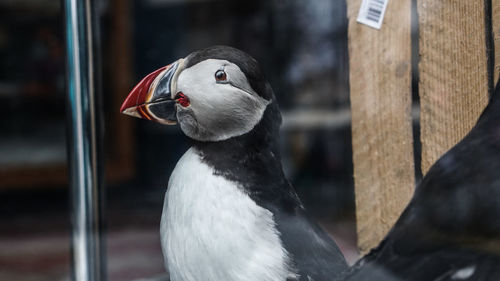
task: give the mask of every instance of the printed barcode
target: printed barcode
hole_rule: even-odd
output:
[[[360,8],[357,20],[359,22],[375,28],[380,29],[382,24],[388,0],[363,0]]]

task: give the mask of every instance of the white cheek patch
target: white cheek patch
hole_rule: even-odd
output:
[[[251,87],[246,77],[239,67],[234,64],[230,63],[227,66],[226,64],[224,68],[228,76],[228,78],[229,84],[244,91],[249,94],[251,94],[257,97],[260,97]]]
[[[201,62],[181,72],[177,82],[177,92],[182,92],[189,98],[191,103],[188,108],[178,107],[178,114],[179,122],[184,133],[190,137],[202,141],[218,141],[245,134],[254,128],[256,124],[260,121],[269,102],[260,96],[252,89],[243,73],[237,65],[224,60],[209,59]],[[216,83],[214,73],[222,68],[227,72],[228,83]]]

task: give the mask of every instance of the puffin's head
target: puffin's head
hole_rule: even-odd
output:
[[[240,50],[224,46],[214,46],[194,53],[167,66],[161,68],[146,76],[131,92],[122,105],[121,112],[133,116],[143,118],[165,124],[180,124],[181,129],[188,137],[200,141],[219,141],[242,135],[251,131],[262,119],[266,110],[271,104],[275,105],[273,92],[263,75],[256,60]]]

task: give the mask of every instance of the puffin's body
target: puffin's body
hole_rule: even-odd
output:
[[[278,106],[271,88],[261,72],[257,62],[245,53],[230,47],[216,46],[192,54],[147,76],[134,89],[122,106],[122,112],[167,124],[179,123],[183,132],[192,140],[192,146],[177,163],[168,183],[161,223],[161,237],[166,266],[172,281],[202,280],[206,281],[245,280],[274,281],[297,280],[313,281],[330,280],[348,267],[337,246],[324,231],[308,218],[294,190],[283,174],[278,147],[279,129],[281,118]]]
[[[497,84],[496,90],[488,105],[475,126],[465,138],[440,158],[430,169],[416,189],[414,197],[384,241],[374,250],[354,266],[345,274],[338,276],[336,280],[409,281],[439,281],[456,280],[477,281],[500,280],[500,84]]]
[[[282,244],[271,212],[255,203],[244,191],[243,187],[221,175],[217,175],[213,167],[204,162],[202,152],[194,147],[189,149],[179,161],[171,177],[166,195],[161,224],[161,237],[166,260],[172,280],[199,280],[201,275],[206,280],[285,280],[294,273],[289,265],[290,259]]]

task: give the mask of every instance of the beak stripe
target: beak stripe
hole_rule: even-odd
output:
[[[175,80],[179,74],[180,66],[184,60],[181,59],[173,63],[158,69],[144,77],[131,91],[123,103],[120,110],[124,114],[149,120],[164,124],[171,125],[177,123],[176,110],[176,103],[172,96],[173,87]]]
[[[153,120],[151,116],[149,114],[147,110],[146,108],[145,110],[145,105],[141,105],[139,106],[138,107],[138,111],[140,115],[144,118],[148,120]]]

